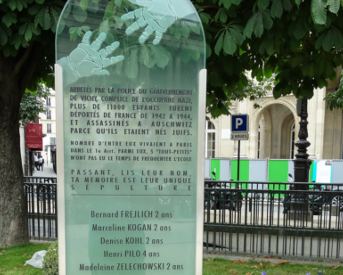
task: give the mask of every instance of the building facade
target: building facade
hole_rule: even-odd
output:
[[[56,101],[55,92],[53,89],[49,89],[49,96],[44,99],[45,108],[45,112],[39,114],[39,123],[42,124],[43,134],[43,149],[42,154],[44,158],[47,165],[51,165],[51,147],[56,146]]]
[[[236,102],[231,110],[232,114],[249,114],[249,140],[245,141],[241,141],[241,156],[244,158],[255,159],[293,159],[296,153],[295,143],[298,139],[299,123],[300,119],[297,114],[297,101],[295,97],[291,95],[274,99],[271,93],[255,101],[246,100],[241,102]],[[308,102],[308,139],[311,144],[308,150],[309,158],[314,159],[342,159],[343,153],[343,121],[342,110],[331,110],[327,107],[324,99],[327,92],[327,88],[314,90],[314,96]],[[207,115],[206,130],[206,158],[233,158],[237,156],[237,141],[232,141],[230,138],[231,121],[230,116],[224,116],[214,119]]]

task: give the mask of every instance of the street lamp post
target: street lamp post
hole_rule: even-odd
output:
[[[310,145],[310,143],[307,139],[308,135],[307,127],[308,123],[307,118],[308,118],[307,107],[307,99],[298,99],[297,104],[297,112],[300,117],[300,127],[298,135],[299,140],[295,144],[297,147],[297,154],[295,155],[294,166],[294,179],[295,183],[292,189],[296,191],[290,195],[290,215],[295,219],[299,219],[304,222],[309,218],[308,203],[308,198],[306,193],[304,193],[304,190],[308,190],[309,170],[311,161],[308,158],[307,149]]]
[[[298,99],[297,104],[297,112],[300,117],[300,127],[298,135],[299,140],[295,144],[298,148],[296,156],[295,154],[294,167],[294,176],[295,182],[300,182],[305,184],[294,185],[296,190],[308,190],[309,170],[311,161],[308,158],[309,156],[306,149],[310,146],[310,142],[307,140],[308,134],[307,126],[308,124],[307,117],[308,119],[307,104],[307,99]]]

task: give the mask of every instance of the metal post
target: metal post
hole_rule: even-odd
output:
[[[237,170],[237,181],[240,181],[240,144],[241,140],[238,140],[238,155]]]
[[[297,112],[300,117],[300,127],[298,135],[299,139],[296,143],[297,148],[297,154],[295,155],[294,166],[294,176],[295,184],[293,190],[308,190],[309,188],[308,184],[309,174],[309,170],[311,161],[308,158],[307,149],[310,145],[310,143],[307,139],[308,135],[307,125],[308,125],[307,117],[308,119],[307,106],[307,99],[298,99],[297,106]],[[290,216],[297,220],[299,219],[306,220],[310,219],[310,213],[308,207],[308,195],[302,191],[291,196],[290,203]]]
[[[33,153],[30,149],[28,152],[28,176],[33,176],[34,166],[35,165],[33,159]]]
[[[308,159],[309,155],[307,153],[307,149],[310,145],[310,143],[307,139],[308,135],[307,125],[308,125],[307,117],[308,119],[307,106],[307,99],[298,99],[297,106],[297,111],[300,118],[300,127],[298,135],[299,139],[295,144],[298,148],[297,153],[295,156],[294,165],[294,176],[295,182],[299,182],[308,183],[309,175],[309,170],[311,161]],[[308,184],[302,184],[300,185],[296,185],[294,189],[303,190],[308,190]]]

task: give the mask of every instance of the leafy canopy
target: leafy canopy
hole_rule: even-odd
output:
[[[343,63],[342,51],[343,47],[343,1],[337,0],[259,0],[253,1],[231,0],[196,0],[195,3],[205,24],[209,53],[208,64],[210,89],[214,91],[208,95],[208,109],[216,114],[227,113],[227,101],[236,98],[231,94],[241,91],[240,97],[250,96],[243,91],[249,80],[244,74],[245,70],[251,71],[253,77],[262,80],[275,74],[276,85],[273,90],[274,96],[278,97],[292,93],[297,97],[306,98],[312,97],[314,88],[326,86],[326,80],[336,76],[335,69]]]
[[[0,10],[2,15],[0,22],[0,39],[1,53],[4,57],[17,56],[20,50],[26,49],[33,43],[43,41],[47,34],[46,32],[50,32],[56,30],[57,21],[62,8],[64,4],[64,1],[46,0],[0,0]]]
[[[209,110],[215,115],[228,112],[229,101],[251,96],[246,88],[249,81],[244,72],[251,71],[254,78],[261,80],[275,75],[276,86],[273,91],[275,97],[292,93],[298,97],[311,98],[314,88],[325,86],[326,80],[335,77],[335,69],[343,63],[342,51],[343,47],[343,0],[263,0],[249,1],[235,0],[193,0],[203,21],[207,40],[209,85],[207,101]],[[57,20],[65,1],[59,0],[0,0],[0,9],[2,16],[0,22],[0,58],[15,58],[34,45],[41,46],[41,56],[30,62],[40,62],[37,72],[32,78],[32,82],[37,81],[39,76],[48,74],[52,69],[54,50],[54,41],[53,37]],[[87,15],[84,11],[91,5],[94,10],[99,6],[105,7],[104,21],[100,27],[101,31],[110,30],[116,24],[121,23],[112,16],[115,12],[115,7],[119,5],[127,5],[127,1],[119,0],[79,0],[80,13],[78,17],[79,25],[68,28],[72,38],[79,39],[88,29],[82,23]],[[163,68],[170,57],[168,50],[157,53],[154,60],[144,60],[144,51],[152,50],[149,43],[133,55],[147,66]],[[175,36],[176,41],[185,40],[194,30],[179,33],[171,27],[169,33]]]
[[[330,109],[338,109],[338,108],[342,109],[343,107],[343,70],[342,72],[339,84],[337,90],[333,92],[328,93],[326,97],[326,100]]]
[[[44,98],[45,100],[49,95],[49,88],[48,88],[42,83],[41,82],[36,90],[32,90],[26,89],[20,104],[20,116],[21,124],[24,125],[29,122],[35,121],[38,117],[39,113],[44,112],[46,111]]]

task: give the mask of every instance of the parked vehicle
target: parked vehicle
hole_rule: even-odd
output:
[[[298,194],[296,193],[292,193],[285,195],[283,202],[283,212],[286,213],[291,209],[291,205],[296,203],[303,204],[304,202],[308,203],[310,209],[314,215],[321,215],[323,210],[325,206],[329,208],[336,207],[343,213],[343,196],[337,195],[336,191],[343,191],[343,185],[341,186],[337,184],[322,184],[313,182],[313,184],[309,183],[309,188],[307,193],[302,192]],[[291,190],[296,190],[294,184],[291,184],[289,188]]]
[[[205,209],[227,209],[236,211],[240,211],[242,207],[242,203],[243,197],[242,192],[239,188],[235,188],[237,183],[227,182],[220,182],[214,181],[210,179],[205,179]]]
[[[343,186],[341,187],[337,185],[323,185],[314,183],[314,189],[319,193],[310,194],[309,197],[309,203],[310,209],[314,215],[321,215],[321,214],[323,210],[324,206],[331,207],[336,207],[340,210],[338,211],[343,211],[343,196],[340,196],[335,193],[335,191],[342,190]]]

